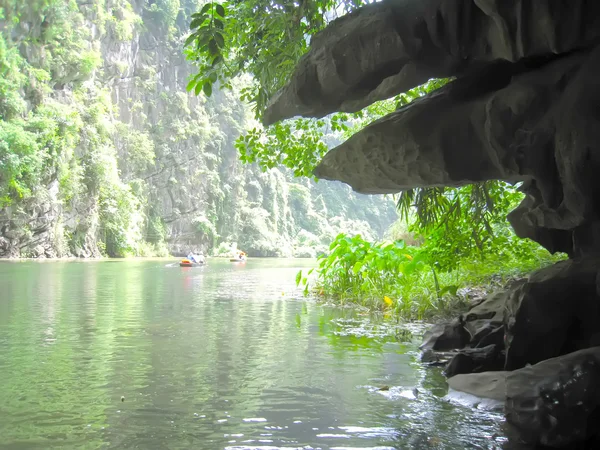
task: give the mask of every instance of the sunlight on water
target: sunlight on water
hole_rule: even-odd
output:
[[[304,299],[294,283],[297,268],[314,263],[300,260],[250,260],[243,266],[212,258],[207,267],[181,268],[163,260],[80,262],[0,262],[0,449],[97,448],[184,449],[288,449],[493,448],[500,443],[500,416],[497,412],[469,408],[445,401],[447,388],[439,369],[425,369],[418,361],[418,346],[423,325],[382,324],[370,317],[315,304]]]

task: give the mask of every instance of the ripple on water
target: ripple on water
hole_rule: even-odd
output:
[[[499,413],[475,410],[444,401],[447,389],[440,371],[419,365],[417,347],[423,324],[384,324],[350,309],[339,310],[300,300],[294,277],[302,261],[252,260],[243,267],[212,259],[202,270],[188,271],[151,261],[96,263],[0,264],[0,437],[0,449],[105,448],[351,449],[432,448],[477,448],[490,448],[491,436],[499,432]]]

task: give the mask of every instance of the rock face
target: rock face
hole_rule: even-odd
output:
[[[458,374],[472,373],[476,373],[488,371],[501,370],[504,366],[504,358],[499,345],[491,344],[484,347],[462,349],[449,362],[445,370],[446,377],[451,377]]]
[[[591,347],[600,346],[600,295],[599,288],[600,260],[595,258],[586,258],[561,262],[533,274],[526,283],[521,284],[511,292],[507,302],[504,321],[506,333],[506,370],[512,370],[575,351]]]
[[[568,447],[578,442],[597,439],[600,432],[600,347],[594,347],[557,358],[550,359],[528,367],[509,373],[506,379],[506,399],[505,410],[507,422],[518,429],[524,441],[555,447]]]
[[[447,351],[455,350],[463,347],[469,342],[470,336],[464,326],[464,323],[462,317],[447,324],[440,324],[436,325],[425,333],[421,347],[424,350]]]
[[[389,193],[413,187],[440,186],[456,186],[492,179],[511,181],[528,181],[524,189],[528,196],[517,211],[510,216],[518,235],[536,240],[553,251],[563,251],[573,255],[583,254],[600,243],[594,231],[597,226],[594,209],[597,196],[594,192],[595,172],[600,167],[600,163],[590,150],[598,139],[597,128],[590,125],[600,121],[600,115],[594,112],[592,105],[599,101],[600,91],[595,75],[600,69],[600,49],[581,51],[548,63],[539,68],[511,78],[511,82],[501,89],[470,97],[463,83],[475,83],[469,80],[459,80],[373,123],[327,154],[314,172],[321,178],[342,180],[361,193]]]
[[[194,248],[209,252],[222,241],[235,242],[252,256],[315,256],[316,251],[323,251],[342,229],[373,237],[380,236],[396,218],[393,200],[383,201],[352,194],[347,186],[293,180],[292,176],[276,168],[264,174],[256,165],[243,165],[233,144],[251,116],[250,108],[239,101],[238,92],[216,90],[209,100],[186,91],[187,78],[197,69],[186,60],[181,47],[189,28],[190,14],[199,7],[196,0],[159,1],[149,0],[90,0],[71,2],[22,2],[4,12],[10,16],[0,18],[0,38],[21,61],[7,64],[25,73],[35,73],[40,83],[15,88],[11,97],[0,91],[0,148],[6,137],[2,130],[10,105],[23,103],[28,110],[22,112],[23,133],[27,136],[29,112],[35,115],[37,102],[42,107],[34,127],[55,120],[57,130],[70,129],[69,139],[37,145],[44,165],[25,197],[8,193],[10,205],[5,204],[8,183],[4,170],[4,149],[0,150],[0,257],[4,257],[117,256],[125,254],[187,254]],[[61,136],[54,129],[38,135]],[[5,67],[5,52],[0,55],[0,66]],[[47,113],[56,110],[57,119]],[[88,71],[81,70],[85,61]]]
[[[456,77],[449,84],[377,120],[325,155],[314,173],[320,178],[340,180],[362,193],[393,193],[416,187],[457,186],[488,180],[520,181],[526,198],[508,217],[518,236],[537,241],[551,251],[565,252],[573,259],[539,271],[513,285],[505,292],[494,294],[451,323],[436,325],[424,338],[422,361],[437,365],[451,357],[445,369],[449,375],[488,370],[480,374],[459,375],[463,391],[487,389],[489,398],[507,400],[506,417],[524,435],[526,442],[562,447],[596,438],[600,415],[599,403],[600,287],[600,154],[596,151],[600,135],[600,3],[583,0],[498,1],[476,0],[389,0],[368,5],[334,22],[312,39],[310,51],[301,59],[289,83],[271,101],[264,119],[267,124],[297,115],[319,117],[335,111],[355,111],[409,89],[433,77]]]
[[[300,61],[289,83],[273,98],[263,120],[267,125],[296,115],[320,117],[335,111],[357,111],[370,104],[408,90],[430,79],[461,75],[493,66],[498,61],[517,62],[528,58],[565,53],[575,49],[589,46],[600,38],[600,4],[584,0],[563,1],[549,0],[510,0],[501,2],[466,0],[389,0],[368,5],[334,21],[322,32],[313,37],[310,50]]]
[[[458,375],[447,380],[452,389],[484,399],[490,399],[503,402],[507,423],[518,431],[518,436],[528,444],[539,444],[555,448],[559,447],[570,448],[581,442],[597,441],[600,434],[600,365],[600,347],[593,347],[548,360],[510,372],[489,372],[478,374]],[[598,448],[590,444],[589,448]]]

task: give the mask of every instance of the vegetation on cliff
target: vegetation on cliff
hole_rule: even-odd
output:
[[[209,100],[185,91],[192,68],[182,53],[189,22],[202,5],[195,0],[115,1],[36,0],[29,2],[7,1],[0,6],[0,255],[37,257],[150,255],[185,252],[195,247],[209,252],[221,244],[234,242],[254,256],[312,256],[325,249],[338,232],[360,233],[375,239],[397,218],[392,200],[355,195],[344,185],[293,179],[292,171],[281,167],[263,172],[257,164],[241,165],[234,144],[241,131],[256,126],[250,108],[239,100],[252,85],[248,77],[231,81],[228,92],[214,88]],[[329,129],[328,139],[341,140],[341,134]]]

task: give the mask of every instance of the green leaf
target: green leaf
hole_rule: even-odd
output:
[[[214,26],[219,29],[224,29],[224,25],[222,21],[218,19],[214,19],[213,22],[214,22]]]
[[[223,61],[223,57],[221,55],[217,55],[213,60],[211,64],[211,67],[214,67],[218,64]]]
[[[199,31],[198,48],[202,46],[207,44],[210,40],[212,36],[211,35],[210,31],[206,29],[201,29]]]
[[[216,13],[220,16],[224,18],[225,16],[225,11],[224,7],[220,4],[217,4],[215,7]]]
[[[449,294],[453,296],[456,296],[458,288],[458,286],[452,285],[448,285],[450,286],[446,286],[440,290],[439,295],[441,297],[448,293]]]
[[[296,278],[296,285],[297,287],[300,283],[302,278],[302,272],[301,270],[297,273]]]
[[[194,91],[195,95],[199,95],[203,88],[203,87],[202,83],[198,83],[195,88]]]
[[[196,33],[193,33],[187,38],[184,44],[184,47],[186,47],[196,40],[197,36],[198,37]]]
[[[204,84],[202,89],[207,97],[210,97],[212,93],[212,84],[210,81],[206,81]]]
[[[210,3],[205,4],[202,8],[200,12],[200,14],[204,14],[204,13],[208,12],[208,11],[211,7],[212,6],[212,2],[208,2]]]
[[[220,48],[223,48],[225,44],[223,35],[222,34],[217,32],[217,33],[214,34],[214,37],[215,41]]]
[[[199,27],[203,22],[202,18],[194,18],[190,24],[190,29],[194,29]]]
[[[216,55],[219,54],[219,49],[215,40],[210,40],[208,43],[208,47],[209,51],[212,55]]]
[[[191,91],[192,91],[197,84],[197,80],[195,79],[191,79],[193,80],[189,81],[186,87],[186,91],[190,92]]]
[[[363,262],[361,261],[359,261],[355,263],[352,269],[352,270],[355,275],[358,274],[363,266]]]

